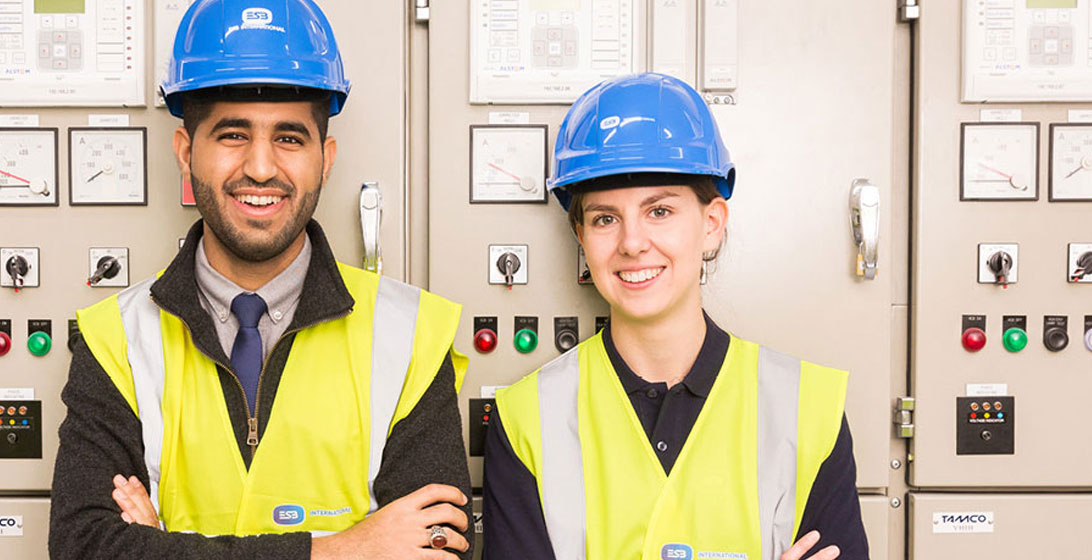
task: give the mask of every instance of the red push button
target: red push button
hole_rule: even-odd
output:
[[[480,353],[491,353],[497,346],[498,341],[496,332],[491,329],[485,328],[478,330],[474,336],[474,345],[476,350]]]
[[[962,345],[967,351],[976,352],[982,349],[986,343],[986,335],[984,331],[976,327],[972,327],[965,330],[962,335]]]
[[[7,333],[0,331],[0,356],[6,355],[10,351],[11,347],[11,337]]]

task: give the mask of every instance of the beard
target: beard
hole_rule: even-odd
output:
[[[284,227],[274,233],[271,239],[249,237],[227,221],[225,210],[218,205],[213,186],[196,175],[191,172],[191,181],[196,204],[205,222],[218,240],[229,252],[240,260],[257,263],[267,261],[283,253],[302,233],[317,207],[321,187],[309,191],[298,200],[295,213]],[[276,188],[292,199],[296,199],[298,189],[293,185],[275,179],[259,184],[247,178],[225,184],[219,188],[226,197],[239,188],[252,187]],[[272,227],[270,221],[248,219],[247,223],[251,228],[266,230]]]

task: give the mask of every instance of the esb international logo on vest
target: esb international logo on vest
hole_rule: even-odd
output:
[[[748,555],[744,553],[699,551],[696,556],[693,549],[690,545],[678,543],[671,543],[663,545],[661,549],[661,560],[697,560],[701,559],[716,560],[748,560]]]

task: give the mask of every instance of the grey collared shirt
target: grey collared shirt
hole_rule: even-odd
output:
[[[263,361],[268,358],[277,340],[284,334],[294,315],[301,295],[303,283],[310,264],[312,249],[310,239],[304,235],[305,242],[300,254],[279,274],[255,292],[246,291],[214,269],[208,260],[204,250],[203,239],[199,241],[196,252],[195,273],[200,302],[202,306],[212,319],[225,354],[230,357],[239,325],[238,320],[231,311],[231,301],[241,293],[256,293],[266,302],[267,312],[260,318],[258,327],[263,347]]]

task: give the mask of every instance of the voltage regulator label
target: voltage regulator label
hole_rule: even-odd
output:
[[[933,533],[994,533],[994,512],[958,512],[956,513],[933,513]]]

